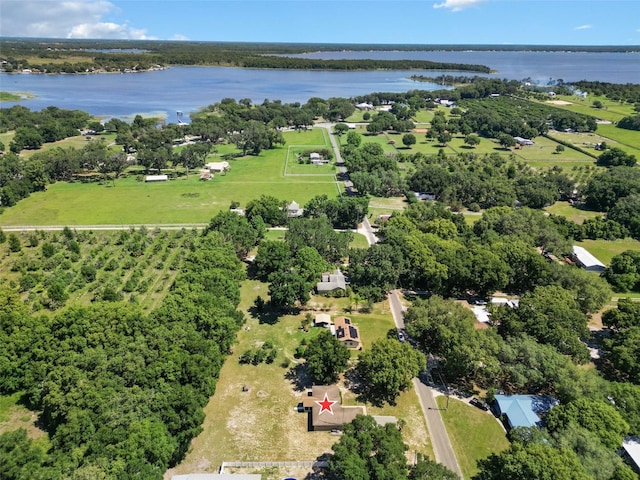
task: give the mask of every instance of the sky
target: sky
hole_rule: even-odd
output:
[[[273,0],[0,0],[0,37],[15,37],[134,39],[214,41],[391,44],[489,44],[562,45],[640,45],[640,0],[385,0],[295,0],[291,1]]]

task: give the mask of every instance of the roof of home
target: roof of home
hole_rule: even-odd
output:
[[[585,268],[590,267],[599,267],[603,269],[607,267],[601,262],[587,250],[585,248],[577,246],[573,246],[573,253],[576,258],[578,262],[585,266]]]
[[[359,331],[357,326],[351,324],[351,320],[346,317],[337,317],[334,322],[336,331],[336,338],[342,341],[349,341],[349,340],[360,343]]]
[[[366,414],[366,409],[362,406],[351,406],[345,407],[341,405],[341,396],[339,388],[335,385],[325,386],[322,385],[312,386],[311,395],[303,400],[303,405],[307,408],[311,408],[312,422],[313,428],[325,428],[342,427],[344,424],[349,423],[359,414]]]
[[[314,323],[317,325],[324,324],[331,324],[331,317],[329,314],[323,313],[319,313],[321,314],[316,314]]]
[[[332,274],[327,272],[322,274],[321,281],[317,283],[316,289],[319,293],[332,291],[338,289],[346,290],[346,281],[343,273],[337,268]]]
[[[636,437],[627,437],[623,442],[623,447],[624,449],[635,464],[637,468],[640,468],[640,438]]]
[[[521,426],[526,427],[539,426],[541,421],[539,414],[545,413],[554,406],[558,404],[558,400],[550,396],[538,395],[495,395],[495,399],[498,405],[499,412],[507,416],[509,423],[513,428]]]

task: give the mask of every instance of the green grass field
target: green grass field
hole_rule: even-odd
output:
[[[508,448],[509,444],[504,430],[494,417],[489,413],[480,410],[455,399],[449,399],[449,405],[447,410],[441,410],[442,417],[463,475],[465,479],[469,479],[478,472],[477,461],[485,458],[494,453],[498,453]],[[436,400],[441,409],[445,408],[448,400],[443,396],[439,396]]]
[[[315,149],[332,149],[328,136],[327,131],[323,128],[319,128],[306,131],[307,135],[301,138],[294,138],[293,141],[298,140],[306,141],[300,145],[295,144],[291,145],[287,145],[287,150],[284,169],[285,175],[317,175],[334,176],[336,172],[335,163],[333,158],[327,164],[321,165],[316,165],[303,162],[309,159],[303,152]],[[315,141],[319,142],[316,144],[311,144]],[[303,160],[302,164],[299,158]]]
[[[176,474],[196,471],[215,471],[222,461],[281,461],[312,460],[323,453],[331,451],[331,447],[340,437],[327,432],[307,432],[307,414],[295,412],[295,407],[303,399],[304,389],[296,388],[294,368],[300,361],[294,358],[295,349],[303,339],[310,340],[321,330],[312,327],[305,333],[300,327],[306,312],[296,315],[269,316],[262,321],[248,312],[258,294],[267,300],[267,284],[247,279],[242,285],[240,309],[247,312],[247,323],[238,335],[238,342],[232,355],[227,358],[221,372],[215,394],[205,409],[204,431],[194,440],[191,450],[185,459],[172,473]],[[412,452],[421,452],[432,456],[426,425],[415,392],[406,392],[399,397],[397,406],[380,409],[367,408],[367,413],[394,415],[406,422],[402,436]],[[386,302],[375,306],[371,314],[349,314],[354,323],[360,326],[365,348],[376,338],[384,337],[393,324]],[[237,357],[247,349],[259,346],[266,341],[272,342],[278,353],[274,364],[241,365]],[[332,315],[342,314],[348,299],[335,299],[313,296],[308,307],[327,308]],[[353,400],[347,391],[343,390],[343,401],[350,404]]]
[[[0,91],[0,102],[2,102],[7,101],[5,102],[17,101],[21,99],[22,97],[21,95],[11,92]]]
[[[225,175],[216,175],[212,181],[201,182],[196,173],[172,181],[148,184],[137,180],[132,176],[117,180],[114,188],[112,184],[59,182],[48,186],[45,192],[36,192],[13,207],[6,209],[0,216],[0,225],[71,225],[104,224],[126,225],[135,224],[195,223],[206,222],[219,211],[228,208],[231,201],[238,201],[243,205],[262,194],[271,195],[283,200],[295,200],[302,205],[316,195],[326,194],[331,197],[337,196],[338,191],[334,177],[284,177],[283,173],[286,150],[286,146],[262,152],[258,157],[248,156],[231,161],[231,170]],[[286,132],[285,137],[288,143],[299,145],[304,143],[317,144],[322,132],[312,131],[303,132]],[[211,161],[218,156],[210,156]]]
[[[576,223],[581,224],[587,219],[594,218],[598,216],[604,216],[605,212],[600,212],[584,210],[571,205],[567,202],[558,201],[552,205],[543,209],[551,214],[563,216]]]
[[[611,241],[603,240],[585,240],[576,244],[585,248],[605,265],[609,265],[613,257],[627,250],[633,250],[640,251],[640,241],[629,238]]]
[[[607,143],[611,146],[616,146],[629,153],[636,155],[636,158],[640,158],[640,131],[636,131],[619,128],[611,124],[602,124],[598,126],[597,132],[607,139],[613,140],[616,144],[607,140]]]
[[[606,120],[617,121],[623,117],[634,114],[633,108],[633,104],[622,104],[619,102],[611,100],[603,96],[588,95],[586,99],[574,96],[569,96],[559,95],[555,97],[555,101],[571,102],[569,105],[559,105],[548,102],[544,102],[555,107],[587,115]],[[598,109],[593,106],[594,101],[600,101],[603,108]]]
[[[401,139],[399,144],[394,145],[389,143],[389,139],[393,137],[390,134],[388,137],[384,134],[373,135],[363,131],[355,130],[362,135],[362,144],[367,143],[375,143],[381,145],[385,154],[392,153],[397,153],[397,147],[402,146]],[[343,145],[346,144],[346,136],[343,135],[341,141]]]
[[[18,392],[11,395],[0,395],[0,434],[22,428],[26,430],[28,437],[35,440],[35,442],[46,450],[49,446],[48,434],[36,426],[37,418],[37,414],[29,410],[20,403],[20,399],[23,393]]]

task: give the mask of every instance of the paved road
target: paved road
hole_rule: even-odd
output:
[[[421,406],[426,420],[434,451],[436,461],[441,463],[454,472],[462,479],[462,474],[441,416],[439,408],[434,398],[433,389],[429,387],[416,378],[413,378],[413,384],[420,401]],[[405,325],[403,317],[403,309],[400,301],[398,289],[390,292],[388,297],[392,314],[397,328],[404,329]]]
[[[327,129],[328,133],[333,149],[339,174],[343,176],[344,181],[345,190],[349,196],[353,193],[353,184],[349,179],[347,170],[338,145],[332,130],[334,124],[330,123],[320,123],[315,126]],[[363,234],[367,239],[368,243],[370,246],[378,242],[379,240],[375,234],[369,220],[365,217],[362,223],[362,227],[358,229],[358,233]]]
[[[370,247],[372,245],[379,242],[379,238],[375,234],[371,225],[367,217],[365,216],[362,223],[360,228],[358,228],[357,232],[363,234],[366,238]]]

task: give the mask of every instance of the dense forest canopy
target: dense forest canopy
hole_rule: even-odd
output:
[[[25,404],[38,412],[51,440],[51,449],[46,452],[18,433],[0,437],[0,466],[3,473],[29,470],[32,478],[62,478],[82,474],[90,478],[161,478],[167,468],[183,458],[193,437],[201,431],[202,408],[214,392],[218,373],[244,318],[236,309],[239,299],[239,283],[244,277],[244,270],[233,249],[216,231],[198,237],[181,265],[181,270],[161,306],[148,315],[133,303],[97,301],[89,306],[73,305],[52,316],[30,314],[16,292],[4,284],[0,289],[0,342],[3,346],[0,368],[0,392],[5,395],[23,390]]]

